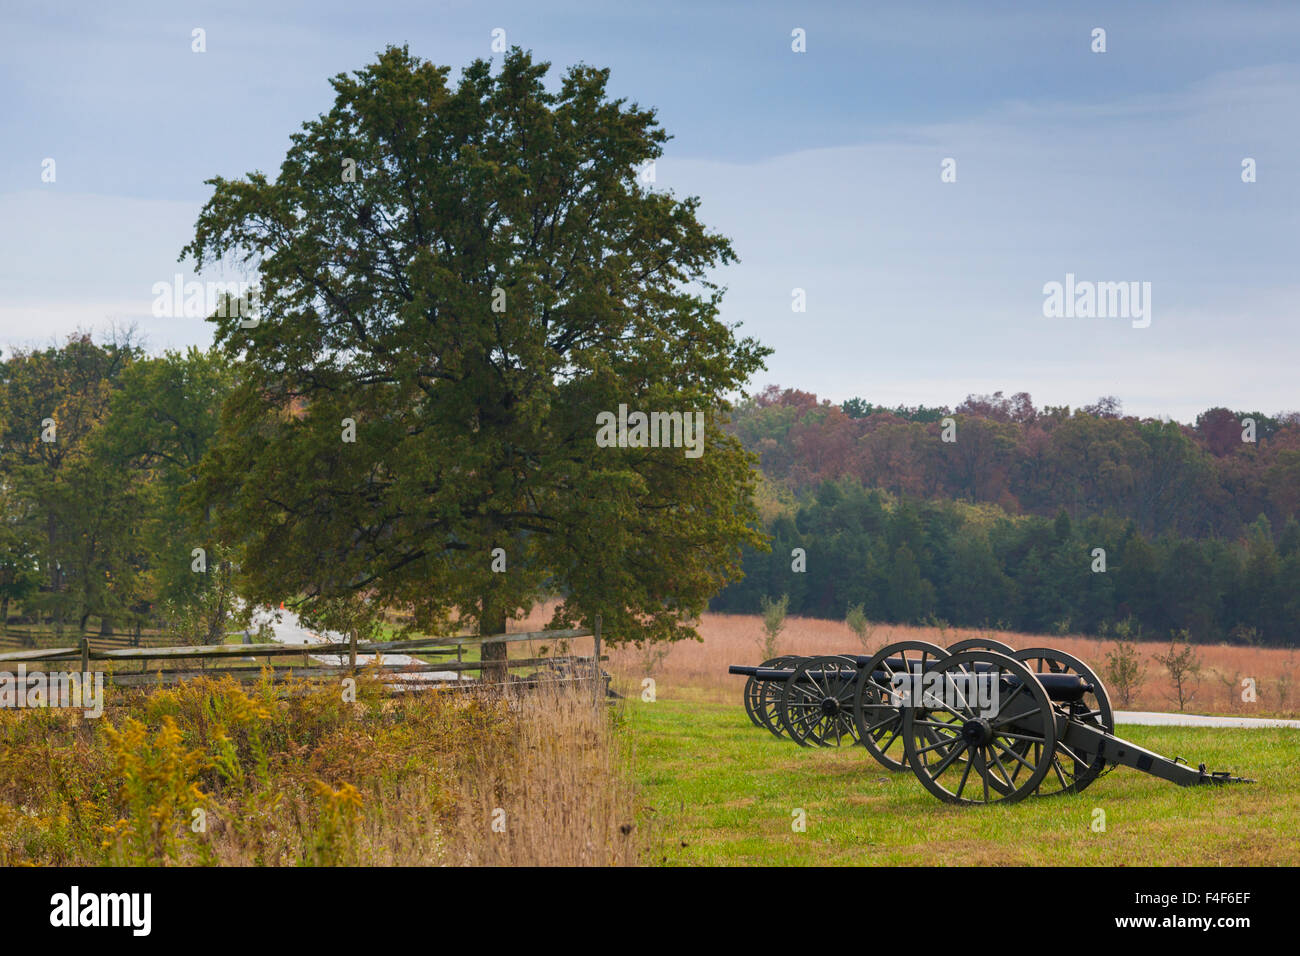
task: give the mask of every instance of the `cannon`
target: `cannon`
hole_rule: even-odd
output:
[[[747,677],[744,693],[745,709],[752,722],[767,729],[779,737],[788,737],[801,746],[836,746],[857,741],[856,725],[853,719],[853,690],[861,667],[870,658],[858,655],[832,655],[814,658],[788,657],[773,658],[758,666],[732,665],[728,672]]]
[[[856,686],[856,670],[845,666],[844,661],[850,662],[860,669],[871,663],[873,655],[839,654],[815,658],[787,656],[770,659],[757,666],[732,665],[728,672],[747,677],[743,697],[746,714],[756,726],[764,727],[778,737],[788,737],[801,746],[836,746],[858,742],[861,729],[850,685]],[[953,644],[948,653],[976,647],[1012,652],[1007,645],[983,639],[972,639]],[[874,740],[868,739],[865,746],[887,766],[897,770],[900,764],[876,749]],[[907,654],[913,645],[922,646],[931,654],[942,655],[944,650],[934,645],[910,642],[903,645],[892,645]],[[928,658],[922,653],[921,663]]]
[[[781,737],[787,733],[779,720],[779,701],[782,685],[775,681],[757,677],[754,673],[759,670],[779,670],[798,663],[802,658],[790,656],[781,656],[764,661],[760,666],[731,671],[736,674],[743,672],[748,676],[743,693],[744,706],[747,715],[756,726],[767,729],[776,736]]]
[[[728,672],[747,676],[766,709],[768,730],[777,722],[793,740],[803,745],[862,744],[878,762],[892,770],[909,769],[933,795],[953,804],[986,804],[1081,792],[1108,770],[1124,765],[1184,786],[1251,782],[1226,772],[1214,772],[1157,754],[1114,735],[1113,712],[1103,682],[1085,663],[1060,650],[1042,647],[1016,651],[997,641],[963,641],[946,649],[918,640],[887,645],[874,655],[835,655],[807,658],[776,658],[757,667],[732,665]]]

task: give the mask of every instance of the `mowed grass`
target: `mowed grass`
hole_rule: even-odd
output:
[[[940,803],[908,772],[890,773],[861,748],[805,749],[751,725],[738,698],[730,706],[699,700],[626,701],[623,719],[631,743],[644,825],[650,831],[645,862],[663,865],[953,865],[1028,864],[1051,865],[1295,865],[1300,862],[1300,730],[1120,727],[1120,735],[1158,753],[1257,779],[1250,785],[1184,788],[1121,766],[1077,796],[1031,799],[1010,806],[962,807]],[[806,811],[806,833],[792,831],[795,809]],[[1091,829],[1097,808],[1105,812],[1105,832]]]

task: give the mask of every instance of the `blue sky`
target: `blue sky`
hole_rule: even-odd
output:
[[[390,42],[455,70],[489,51],[493,28],[558,68],[580,61],[612,68],[612,91],[656,109],[673,138],[657,168],[657,188],[701,196],[704,221],[732,237],[742,262],[718,276],[728,287],[723,316],[777,350],[753,386],[776,382],[839,400],[855,395],[887,403],[955,404],[970,392],[1029,390],[1038,403],[1079,405],[1115,393],[1132,413],[1188,419],[1212,404],[1273,412],[1296,409],[1300,272],[1300,4],[1007,4],[433,3],[140,3],[60,5],[6,0],[0,24],[0,345],[44,344],[73,330],[134,321],[155,349],[210,341],[203,321],[151,317],[152,285],[189,269],[175,260],[209,191],[203,179],[277,168],[292,131],[331,105],[328,76],[361,67]],[[1045,318],[1043,286],[1069,273],[1085,281],[1151,283],[1151,324],[1142,329],[1121,318]],[[190,52],[194,27],[206,30],[207,53]],[[957,182],[940,182],[940,163],[955,158]],[[807,31],[807,53],[790,50],[795,27]],[[1245,157],[1257,161],[1257,182],[1240,181]],[[1106,53],[1090,51],[1095,27],[1106,29]],[[45,158],[56,160],[56,182],[40,180]],[[806,293],[807,312],[790,309],[795,288]]]

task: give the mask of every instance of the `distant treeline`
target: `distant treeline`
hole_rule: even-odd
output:
[[[1300,523],[1291,518],[1276,534],[1265,517],[1252,524],[1241,541],[1164,536],[1148,540],[1131,521],[1095,517],[1076,522],[1063,511],[1055,518],[1006,515],[994,506],[947,502],[892,502],[890,495],[852,483],[824,483],[811,501],[770,521],[771,553],[744,550],[745,579],[725,589],[711,604],[712,611],[758,613],[761,596],[790,595],[789,613],[842,620],[850,606],[861,603],[870,619],[907,623],[941,620],[960,627],[987,627],[1037,633],[1108,633],[1124,622],[1145,636],[1169,639],[1171,632],[1186,630],[1191,640],[1293,645],[1300,624]]]
[[[800,391],[770,389],[736,408],[732,428],[759,457],[767,482],[761,504],[772,553],[744,550],[745,579],[726,588],[710,605],[716,611],[756,612],[762,596],[790,595],[790,613],[840,619],[856,603],[873,619],[906,623],[938,619],[960,626],[988,626],[1028,632],[1105,633],[1126,621],[1154,638],[1185,630],[1192,639],[1294,644],[1300,629],[1300,526],[1294,517],[1300,495],[1300,420],[1212,409],[1191,425],[1120,417],[1118,402],[1109,398],[1082,410],[1034,408],[1027,395],[972,397],[956,408],[881,409],[857,399],[836,407]],[[940,440],[945,417],[956,425],[956,442]],[[1254,420],[1255,443],[1240,440],[1246,418]],[[795,548],[805,549],[806,571],[793,570]]]
[[[959,499],[997,504],[1009,513],[1053,516],[1063,507],[1075,520],[1096,515],[1131,519],[1144,534],[1238,538],[1262,514],[1278,529],[1300,509],[1300,414],[1273,415],[1215,407],[1201,414],[1193,425],[1122,416],[1119,401],[1109,397],[1077,411],[1064,407],[1035,408],[1028,394],[972,396],[955,408],[882,408],[856,398],[837,406],[802,391],[771,387],[737,406],[730,426],[748,448],[759,455],[761,472],[771,481],[797,493],[814,491],[824,480],[850,479],[912,499]],[[953,419],[952,441],[942,441],[944,417]]]
[[[58,631],[86,632],[93,620],[103,634],[163,625],[190,642],[219,641],[232,618],[231,566],[205,526],[202,506],[184,507],[194,468],[210,444],[232,376],[219,354],[193,349],[150,357],[125,333],[100,344],[80,333],[59,347],[14,351],[0,363],[0,624],[17,608],[27,622],[51,624]]]

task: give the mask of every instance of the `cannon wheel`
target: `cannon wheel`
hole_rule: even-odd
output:
[[[903,730],[898,698],[892,686],[893,673],[905,672],[905,668],[888,662],[903,660],[908,668],[924,667],[933,662],[947,657],[949,652],[929,642],[910,640],[887,645],[878,651],[862,669],[862,678],[857,687],[853,707],[858,739],[879,763],[891,770],[902,770],[907,766],[902,737]],[[926,730],[927,742],[937,740]]]
[[[1070,719],[1086,723],[1109,734],[1114,734],[1114,717],[1107,691],[1099,676],[1080,660],[1062,651],[1053,648],[1039,647],[1026,649],[1013,655],[1037,673],[1071,674],[1079,676],[1094,686],[1094,690],[1084,695],[1081,701],[1056,706],[1067,710]],[[1041,797],[1080,792],[1100,776],[1106,765],[1105,758],[1097,754],[1090,760],[1084,755],[1076,754],[1058,740],[1053,760],[1053,768],[1037,791]],[[1021,742],[1019,748],[1036,748],[1041,745]]]
[[[780,702],[786,683],[774,681],[764,681],[761,706],[759,712],[765,727],[778,738],[787,737],[787,732],[780,719]],[[779,667],[792,669],[806,660],[805,656],[787,655],[776,659]]]
[[[757,727],[765,727],[761,712],[764,687],[767,682],[751,675],[746,681],[743,692],[744,709],[751,722]],[[784,657],[776,657],[762,662],[761,666],[767,668],[775,668],[784,666],[783,662],[789,659]]]
[[[845,743],[853,744],[858,741],[853,716],[854,697],[860,669],[853,660],[843,656],[823,656],[805,659],[797,666],[791,679],[785,683],[779,706],[780,721],[792,740],[803,746],[839,746]]]
[[[924,673],[938,675],[941,686],[962,686],[954,678],[993,676],[1000,690],[989,710],[980,712],[959,695],[954,699],[927,698],[927,708],[903,707],[903,738],[909,765],[924,786],[943,801],[961,804],[987,804],[1018,801],[1035,792],[1052,767],[1056,744],[1056,727],[1051,699],[1028,665],[1000,652],[970,649],[931,663]],[[1026,742],[1039,745],[1022,753],[1015,748]],[[922,733],[928,730],[938,739],[928,744]],[[1008,765],[1019,766],[1023,772],[1013,777]],[[1009,689],[1002,681],[1008,677],[1014,686]]]
[[[990,650],[1015,657],[1015,650],[1008,645],[995,640],[980,638],[969,638],[955,643],[948,648],[950,655],[973,649]]]
[[[779,701],[784,688],[784,683],[773,681],[756,681],[758,697],[754,705],[754,713],[758,718],[760,726],[766,729],[779,738],[784,737],[786,732],[779,719]],[[771,659],[762,665],[777,668],[794,668],[806,658],[790,655],[786,655]],[[746,703],[747,711],[750,705],[748,697]]]

